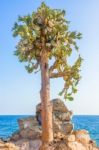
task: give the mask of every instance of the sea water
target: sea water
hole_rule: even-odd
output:
[[[96,141],[96,142],[99,147],[99,116],[93,116],[81,115],[77,115],[73,117],[72,120],[75,129],[84,129],[88,130],[92,139]],[[26,116],[22,115],[12,116],[11,115],[7,116],[2,115],[1,117],[0,115],[0,138],[6,139],[10,137],[12,134],[18,130],[19,130],[19,129],[18,125],[17,120],[21,118],[26,118],[29,116],[25,115]]]

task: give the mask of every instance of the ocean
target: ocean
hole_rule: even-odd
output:
[[[81,115],[77,115],[72,118],[72,122],[74,123],[74,129],[84,129],[88,130],[92,139],[96,141],[96,142],[99,147],[99,116],[93,116]],[[0,115],[0,138],[6,139],[10,137],[12,134],[13,133],[19,129],[17,121],[20,118],[25,118],[29,116],[24,115],[26,116],[22,115],[13,116],[9,115],[11,116],[6,116],[2,115],[1,117]]]

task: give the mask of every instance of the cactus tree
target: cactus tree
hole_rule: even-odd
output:
[[[80,77],[79,73],[82,60],[82,59],[78,53],[77,52],[78,57],[74,64],[70,66],[68,59],[71,55],[74,49],[78,52],[78,47],[76,43],[76,39],[80,39],[81,37],[81,33],[80,33],[69,31],[69,23],[66,19],[65,16],[65,12],[64,10],[56,9],[52,9],[50,8],[43,2],[36,12],[34,12],[30,15],[27,15],[22,17],[18,16],[18,21],[14,24],[13,31],[13,35],[14,37],[19,36],[19,41],[16,47],[15,55],[17,56],[20,62],[26,62],[26,69],[29,73],[41,71],[41,89],[40,93],[41,97],[42,117],[42,141],[45,142],[49,142],[53,140],[52,114],[52,107],[50,101],[50,79],[55,78],[63,78],[64,82],[64,85],[62,90],[59,94],[64,96],[64,100],[65,99],[73,100],[73,93],[77,93],[77,89],[76,87],[80,79]],[[52,60],[51,64],[50,60]]]

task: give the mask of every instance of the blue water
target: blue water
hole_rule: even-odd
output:
[[[99,147],[99,116],[85,116],[81,115],[83,116],[74,116],[72,120],[72,121],[74,124],[74,128],[77,129],[84,129],[88,130],[92,139],[96,141],[96,142]],[[24,116],[20,115],[22,116],[0,116],[0,138],[5,138],[3,139],[9,138],[12,134],[14,132],[18,130],[19,129],[17,121],[20,118],[25,118],[29,116]]]

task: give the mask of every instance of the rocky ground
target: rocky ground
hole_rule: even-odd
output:
[[[73,129],[73,125],[71,120],[72,116],[72,112],[68,110],[64,103],[60,100],[59,99],[55,99],[52,101],[51,102],[53,106],[53,125],[54,137],[54,141],[48,145],[45,145],[46,149],[49,150],[99,150],[99,148],[97,147],[95,142],[91,140],[91,139],[88,132],[85,130],[80,130],[74,131]],[[41,122],[41,104],[38,104],[36,108],[36,114],[34,117],[30,117],[25,119],[21,119],[18,121],[20,130],[12,135],[12,136],[8,142],[0,141],[0,150],[40,150],[40,148],[42,144],[41,135],[42,137]],[[44,147],[43,149],[45,150]]]
[[[85,130],[77,130],[79,131],[74,131],[70,134],[69,135],[65,135],[59,132],[56,134],[54,134],[54,139],[53,143],[48,144],[50,145],[45,145],[46,148],[47,146],[47,150],[99,150],[99,149],[96,145],[94,141],[92,141],[87,131]],[[40,150],[40,148],[42,144],[41,139],[37,139],[33,140],[31,139],[27,139],[23,138],[25,139],[20,139],[16,141],[10,142],[12,141],[6,142],[0,141],[0,150]]]

